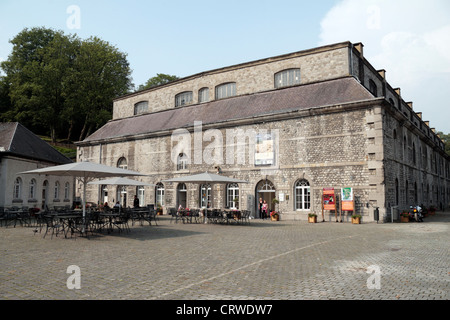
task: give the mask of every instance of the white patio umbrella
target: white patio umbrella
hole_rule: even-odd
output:
[[[83,195],[82,199],[83,213],[83,220],[85,217],[86,187],[88,182],[92,181],[93,179],[111,177],[136,176],[145,176],[145,174],[129,170],[108,166],[87,161],[79,162],[56,166],[49,167],[23,172],[21,174],[37,174],[44,175],[67,176],[72,176],[77,178],[83,185]]]
[[[165,182],[189,183],[205,184],[210,183],[210,184],[221,183],[248,183],[248,181],[228,177],[220,175],[207,172],[191,175],[174,178],[162,181]],[[204,222],[207,223],[206,216],[205,214],[204,218]]]
[[[104,179],[105,180],[92,181],[87,184],[91,185],[106,185],[127,186],[156,186],[156,185],[135,180],[122,177],[114,177],[116,178]]]

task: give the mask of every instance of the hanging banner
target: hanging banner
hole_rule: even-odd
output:
[[[348,188],[342,188],[341,191],[341,210],[344,211],[354,211],[354,210],[353,189],[350,187],[346,187]]]
[[[255,166],[259,166],[274,165],[275,161],[274,143],[275,143],[274,137],[271,132],[266,134],[256,134],[255,154],[254,156]]]
[[[335,199],[335,195],[334,188],[324,188],[323,191],[323,209],[326,210],[336,210]]]

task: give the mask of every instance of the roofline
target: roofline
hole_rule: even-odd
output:
[[[37,157],[35,157],[23,154],[13,152],[9,151],[4,151],[6,152],[0,152],[0,158],[7,157],[13,157],[23,159],[27,159],[27,160],[43,162],[55,165],[59,165],[64,164],[73,163],[73,161],[65,156],[61,154],[62,156],[66,158],[69,162],[50,161],[49,159],[45,159]]]
[[[325,105],[306,109],[285,111],[268,114],[263,114],[242,118],[222,120],[222,121],[202,125],[203,130],[234,127],[241,125],[248,125],[270,121],[280,121],[302,117],[313,116],[321,113],[325,114],[332,113],[341,112],[345,110],[353,110],[361,107],[366,108],[382,104],[385,99],[384,97],[378,97],[376,98],[329,105]],[[172,134],[175,129],[174,128],[151,132],[144,133],[119,136],[103,139],[76,142],[77,147],[84,147],[97,145],[107,143],[120,143],[132,140],[140,140],[157,137],[168,136]],[[194,131],[194,124],[191,124],[182,128],[190,131]]]
[[[143,94],[149,92],[157,90],[162,88],[167,87],[198,78],[213,74],[229,71],[271,62],[313,54],[347,47],[347,48],[351,48],[353,44],[349,41],[342,42],[318,47],[295,52],[271,57],[256,60],[242,63],[225,67],[214,69],[207,71],[202,72],[175,80],[168,83],[138,91],[126,94],[113,99],[113,102],[118,101]]]

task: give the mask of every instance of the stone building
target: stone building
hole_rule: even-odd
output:
[[[0,208],[7,208],[16,207],[20,209],[25,208],[36,208],[43,209],[46,207],[52,208],[55,206],[61,207],[72,206],[74,190],[74,179],[70,177],[43,176],[28,174],[22,174],[22,172],[45,167],[70,163],[73,162],[48,144],[19,123],[14,123],[0,123]]]
[[[427,121],[422,121],[420,112],[415,112],[411,102],[405,102],[399,88],[392,88],[386,80],[386,71],[374,69],[364,57],[362,43],[343,42],[331,45],[250,62],[200,73],[163,85],[119,97],[114,102],[113,119],[78,145],[78,161],[88,160],[114,166],[125,167],[148,174],[147,182],[158,185],[154,188],[128,188],[120,190],[111,186],[92,188],[89,193],[90,201],[104,201],[108,191],[109,201],[119,198],[116,192],[126,192],[129,206],[136,193],[141,199],[141,203],[160,204],[165,208],[178,206],[197,207],[239,208],[251,210],[254,217],[258,217],[257,203],[259,198],[266,200],[273,210],[281,211],[281,219],[305,220],[310,212],[322,214],[323,188],[335,188],[337,201],[342,187],[352,187],[354,195],[354,211],[364,216],[363,221],[374,221],[374,208],[379,208],[380,220],[386,217],[392,207],[405,208],[418,202],[424,205],[448,206],[450,197],[449,156],[444,153],[444,144]],[[205,171],[216,172],[250,182],[237,185],[205,185],[166,183],[162,182],[170,178]],[[335,211],[324,211],[325,220],[335,221]],[[276,206],[271,202],[275,197],[280,201]],[[344,219],[348,219],[349,212],[344,212]]]

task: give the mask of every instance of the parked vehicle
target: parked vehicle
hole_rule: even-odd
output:
[[[423,218],[422,209],[421,207],[417,205],[418,206],[410,206],[409,216],[410,220],[410,221],[423,222]]]

